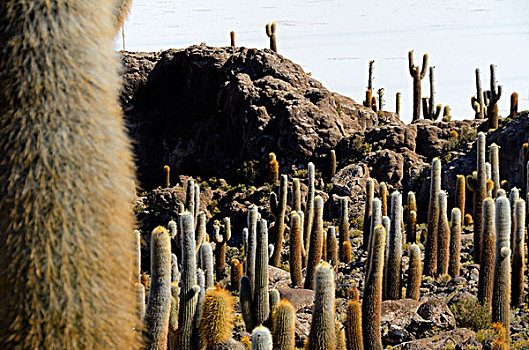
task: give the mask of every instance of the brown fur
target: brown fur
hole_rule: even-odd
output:
[[[78,0],[0,1],[0,133],[0,267],[0,349],[40,348],[51,349],[130,349],[137,343],[132,327],[137,323],[134,293],[130,280],[133,251],[132,233],[134,224],[130,205],[133,175],[133,163],[118,102],[120,80],[117,74],[118,60],[113,50],[115,32],[113,3],[102,0],[83,1]]]

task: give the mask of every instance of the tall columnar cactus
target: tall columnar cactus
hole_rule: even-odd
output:
[[[195,183],[193,179],[189,178],[187,181],[186,188],[186,192],[185,209],[190,212],[193,216],[194,219],[195,207]]]
[[[243,266],[239,261],[238,259],[233,259],[231,262],[231,274],[230,278],[231,290],[236,291],[240,290],[240,280],[243,275]]]
[[[336,345],[336,350],[347,350],[346,336],[345,332],[345,328],[343,324],[336,319],[335,322]]]
[[[417,209],[416,198],[414,192],[410,191],[408,194],[407,200],[406,221],[406,234],[407,242],[412,243],[416,243],[416,230],[417,214],[416,216]]]
[[[443,109],[443,116],[442,120],[443,122],[447,122],[451,121],[451,116],[450,112],[451,110],[449,106],[447,104]]]
[[[292,210],[295,211],[301,211],[301,197],[300,182],[299,178],[295,178],[293,179],[292,192]]]
[[[518,111],[518,94],[515,92],[514,91],[511,95],[510,106],[510,117],[514,119],[515,118],[516,118]]]
[[[448,274],[453,277],[456,277],[460,275],[460,268],[461,234],[461,226],[462,220],[461,213],[460,209],[456,207],[452,209],[451,215],[450,232],[450,256],[448,270]]]
[[[170,167],[167,165],[165,165],[164,168],[164,186],[165,188],[169,188],[170,186]]]
[[[438,195],[438,205],[439,209],[438,226],[438,252],[437,275],[444,275],[448,274],[449,263],[450,257],[450,229],[448,221],[447,210],[447,196],[445,191],[440,191]]]
[[[387,300],[387,283],[388,269],[389,267],[386,260],[389,253],[389,244],[390,242],[389,235],[391,228],[391,221],[390,217],[386,216],[382,216],[382,224],[384,227],[387,234],[386,237],[385,258],[384,262],[383,277],[383,295],[382,293],[383,300]]]
[[[200,187],[198,183],[195,183],[194,196],[194,210],[193,215],[194,213],[194,218],[195,230],[196,230],[198,222],[198,216],[200,212],[200,207],[201,203],[200,196]],[[197,246],[197,250],[198,248],[200,246]]]
[[[380,318],[382,298],[382,283],[384,263],[384,257],[386,233],[383,226],[379,225],[374,228],[372,247],[372,256],[371,267],[366,282],[364,292],[364,297],[362,303],[362,328],[364,345],[364,349],[368,350],[371,349],[382,350],[382,344],[380,326]]]
[[[174,281],[171,285],[171,301],[169,321],[169,335],[168,339],[169,345],[169,349],[173,349],[177,347],[177,336],[178,324],[179,302],[179,297],[180,289],[178,285],[178,281]]]
[[[430,98],[422,98],[423,108],[423,113],[424,119],[435,120],[439,118],[442,108],[441,104],[437,105],[435,103],[435,95],[436,91],[435,80],[435,66],[431,66],[429,70],[430,92]]]
[[[349,350],[363,350],[362,318],[362,309],[361,305],[359,301],[359,294],[357,289],[353,288],[350,293],[350,299],[347,303],[346,307],[347,325],[347,341]]]
[[[295,211],[292,211],[290,221],[290,242],[289,246],[290,252],[290,257],[289,261],[291,281],[293,286],[301,286],[302,280],[302,264],[301,247],[302,243],[301,238],[301,224],[299,216]]]
[[[178,281],[180,277],[179,273],[178,262],[177,256],[175,254],[171,254],[171,282],[173,282]]]
[[[409,70],[410,74],[413,79],[413,121],[419,120],[421,113],[421,98],[422,94],[421,89],[421,81],[426,74],[428,63],[428,55],[426,54],[423,55],[423,59],[422,68],[414,65],[413,50],[409,52],[408,58],[409,60]]]
[[[135,330],[141,334],[143,327],[143,321],[145,317],[146,312],[145,297],[145,288],[143,284],[139,283],[134,283],[134,288],[136,300],[136,307],[137,325],[135,325]]]
[[[476,68],[475,72],[476,80],[476,96],[478,97],[473,97],[471,103],[472,101],[472,106],[476,113],[475,115],[475,119],[484,119],[486,114],[486,110],[484,102],[484,96],[483,91],[481,86],[481,82],[480,69]]]
[[[363,223],[367,223],[371,222],[372,208],[372,204],[374,196],[374,181],[372,178],[368,178],[366,182],[366,197],[364,213],[364,218]],[[362,249],[367,250],[369,246],[370,234],[370,229],[369,225],[363,225],[363,238]]]
[[[490,90],[485,91],[485,103],[487,107],[488,126],[489,130],[498,128],[498,102],[501,97],[502,93],[502,86],[497,84],[496,74],[496,70],[497,66],[494,64],[490,64]]]
[[[491,174],[491,179],[493,180],[494,186],[493,192],[492,194],[492,198],[496,198],[496,194],[499,189],[500,189],[500,181],[499,158],[499,146],[493,143],[490,147],[490,152]]]
[[[377,91],[379,98],[379,110],[382,111],[383,109],[385,100],[384,99],[384,88],[379,88]]]
[[[350,242],[344,242],[343,247],[344,258],[343,261],[345,264],[349,264],[352,260],[352,246]]]
[[[441,189],[441,163],[438,158],[434,158],[432,162],[430,185],[430,197],[428,215],[427,238],[425,254],[424,273],[426,275],[433,276],[437,271],[438,235],[438,219],[439,215],[438,194]]]
[[[268,180],[272,185],[276,184],[279,178],[279,164],[276,157],[275,153],[271,152],[269,153],[268,174]]]
[[[400,118],[401,104],[401,94],[402,93],[398,92],[396,94],[396,113],[399,118]]]
[[[227,243],[231,238],[231,223],[229,217],[224,217],[222,225],[214,225],[214,240],[216,244],[215,247],[215,271],[217,279],[220,280],[224,275],[225,271],[226,255],[226,247]]]
[[[197,224],[195,225],[196,231],[196,247],[197,253],[198,253],[204,241],[206,234],[206,219],[207,221],[206,213],[203,212],[199,212],[197,216]]]
[[[274,192],[270,196],[270,206],[271,212],[274,217],[275,221],[273,228],[274,231],[272,236],[274,239],[274,252],[271,259],[271,265],[275,267],[279,266],[284,235],[285,224],[284,223],[287,205],[288,185],[288,180],[287,175],[282,175],[280,181],[278,196]]]
[[[248,276],[243,276],[240,281],[239,299],[242,317],[246,327],[246,332],[251,332],[255,326],[254,314],[254,310],[252,305],[253,301],[252,291],[252,287],[250,279]]]
[[[379,198],[374,198],[372,204],[372,214],[370,224],[370,233],[371,231],[370,239],[374,231],[375,227],[382,224],[382,215],[381,202]],[[366,268],[365,275],[365,279],[367,279],[371,265],[372,255],[371,257],[372,247],[372,238],[369,242],[369,247],[367,253]]]
[[[493,198],[486,198],[483,203],[483,226],[482,247],[478,288],[478,299],[482,304],[486,304],[490,307],[492,301],[494,258],[495,240],[496,242],[495,233],[495,222],[494,218],[495,212],[495,204]]]
[[[511,229],[510,244],[510,248],[514,256],[514,247],[513,249],[514,242],[514,238],[515,232],[517,225],[516,218],[517,220],[515,208],[516,202],[520,199],[520,195],[519,191],[515,186],[509,193],[509,197],[511,212],[512,213],[511,218]]]
[[[465,213],[466,193],[466,185],[465,176],[463,175],[457,175],[456,180],[455,201],[454,206],[458,208],[459,208],[461,216],[461,222],[463,222],[464,217]]]
[[[257,226],[259,215],[258,209],[255,205],[251,205],[248,210],[247,222],[248,228],[248,244],[246,248],[246,274],[250,280],[252,288],[253,288],[255,276],[255,267],[257,240]]]
[[[270,311],[269,320],[273,322],[273,318],[272,317],[276,306],[279,304],[280,300],[280,294],[278,290],[274,288],[273,288],[269,290],[269,307]]]
[[[205,284],[205,276],[204,271],[197,267],[197,283],[200,288],[200,292],[198,294],[197,304],[195,313],[194,322],[194,328],[193,333],[195,338],[191,341],[198,342],[202,343],[201,338],[201,325],[204,305],[206,293]]]
[[[401,229],[402,213],[402,196],[397,190],[391,194],[391,225],[389,233],[389,242],[386,262],[387,268],[386,296],[388,300],[396,300],[401,298],[401,276],[402,254],[402,233]]]
[[[151,239],[151,282],[149,300],[146,313],[144,332],[144,341],[147,349],[167,349],[167,343],[171,296],[171,248],[169,235],[167,230],[163,227],[159,226],[152,232]]]
[[[341,261],[344,261],[343,254],[343,247],[345,242],[349,240],[349,219],[348,200],[347,196],[340,198],[340,210],[339,227],[338,225],[339,231],[339,256]]]
[[[336,231],[334,226],[329,226],[328,230],[327,231],[327,261],[329,261],[333,266],[337,267],[339,263],[338,254],[338,245],[336,237]]]
[[[273,346],[273,341],[272,336],[268,328],[262,326],[258,326],[258,327],[254,329],[251,335],[251,350],[272,350]]]
[[[337,163],[336,154],[335,150],[331,150],[329,154],[329,169],[330,173],[329,174],[331,178],[336,174],[337,167]]]
[[[235,33],[236,32],[232,31],[230,33],[230,46],[233,48],[235,48],[236,44],[235,39]]]
[[[277,46],[275,32],[276,34],[276,24],[274,23],[271,24],[271,26],[268,22],[265,27],[267,36],[270,38],[270,49],[275,52],[277,52]]]
[[[133,230],[133,248],[134,250],[132,270],[132,283],[141,283],[141,234],[139,230]]]
[[[386,183],[385,182],[381,182],[383,183],[380,183],[380,196],[382,207],[382,215],[384,216],[388,216],[388,188]]]
[[[476,201],[474,214],[474,261],[481,261],[480,256],[481,238],[483,229],[482,222],[483,201],[486,197],[487,187],[487,180],[485,160],[486,139],[484,132],[479,132],[477,140],[477,176],[474,190],[476,194],[475,199]]]
[[[313,282],[315,289],[315,295],[313,311],[313,316],[307,346],[307,350],[317,350],[334,349],[336,345],[335,320],[335,290],[334,271],[331,265],[325,262],[317,266]]]
[[[525,201],[522,199],[517,199],[514,209],[515,217],[515,230],[513,242],[512,276],[512,287],[511,304],[514,306],[518,306],[523,302],[524,282],[525,251],[524,247],[525,225]]]
[[[371,89],[367,89],[366,92],[366,97],[364,101],[363,102],[363,106],[367,108],[372,108],[372,91]]]
[[[315,187],[315,168],[313,163],[309,161],[307,172],[308,190],[305,208],[303,223],[303,236],[304,248],[301,250],[304,254],[304,266],[307,266],[308,255],[310,247],[310,240],[314,217],[314,209]]]
[[[367,89],[373,91],[374,70],[374,65],[375,61],[374,60],[370,60],[369,62],[368,75],[368,82]]]
[[[205,275],[205,285],[206,289],[213,287],[214,283],[214,276],[213,257],[213,253],[212,248],[209,242],[204,242],[200,249],[200,268],[204,271]]]
[[[208,290],[205,295],[203,311],[200,328],[201,330],[201,342],[209,349],[214,348],[227,341],[232,337],[233,319],[234,308],[233,307],[233,300],[231,294],[218,285],[213,289]]]
[[[420,296],[420,288],[422,277],[422,271],[421,252],[419,246],[413,243],[410,248],[410,256],[408,274],[408,280],[406,292],[406,297],[410,299],[419,300]]]
[[[314,275],[316,267],[320,260],[322,256],[323,236],[323,200],[321,196],[317,196],[314,201],[314,221],[311,234],[311,239],[309,251],[308,256],[308,260],[306,276],[304,287],[306,289],[314,289]]]
[[[295,333],[296,311],[292,304],[287,299],[282,299],[274,310],[272,318],[273,322],[272,323],[274,349],[281,350],[291,350],[295,349]]]
[[[268,283],[268,229],[266,220],[260,219],[258,223],[257,243],[255,267],[255,284],[253,288],[253,300],[252,304],[254,309],[255,325],[261,325],[269,318],[270,310],[269,306]]]

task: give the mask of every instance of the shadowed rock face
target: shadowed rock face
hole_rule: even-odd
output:
[[[244,161],[255,160],[266,163],[269,152],[276,152],[283,171],[295,164],[306,164],[309,160],[316,161],[333,149],[341,139],[378,125],[380,117],[385,122],[400,123],[392,113],[376,113],[357,104],[349,98],[330,92],[304,72],[300,66],[271,51],[242,48],[215,48],[203,46],[193,46],[182,50],[171,50],[159,53],[122,53],[124,84],[121,101],[127,117],[136,155],[140,182],[146,189],[162,184],[162,169],[165,164],[170,165],[174,173],[205,176],[220,176],[231,179]]]

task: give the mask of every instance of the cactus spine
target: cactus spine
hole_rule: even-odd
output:
[[[495,204],[493,198],[486,198],[483,203],[483,226],[482,247],[480,269],[478,287],[478,300],[483,304],[491,305],[492,300],[493,280],[494,258],[494,248],[496,239],[495,236],[495,222],[494,218],[495,208]]]
[[[372,178],[368,178],[366,182],[366,199],[364,217],[364,223],[368,223],[371,222],[372,208],[372,204],[374,196],[374,181]],[[370,236],[370,229],[369,225],[364,225],[363,230],[363,238],[362,249],[367,250],[369,246]]]
[[[441,163],[438,158],[434,158],[432,162],[430,185],[430,198],[428,215],[427,240],[426,244],[424,270],[425,275],[433,276],[437,271],[438,235],[438,219],[439,215],[438,196],[441,189]]]
[[[340,207],[339,230],[339,236],[340,240],[339,247],[339,256],[341,261],[344,261],[344,253],[343,251],[344,243],[349,241],[349,223],[348,202],[348,198],[343,196],[340,200]],[[337,261],[334,265],[337,266]]]
[[[251,335],[251,350],[272,350],[273,346],[273,342],[271,333],[267,328],[262,326],[258,326],[258,327],[254,329]]]
[[[408,56],[409,62],[409,70],[410,74],[413,79],[413,117],[412,121],[420,120],[421,110],[421,98],[422,94],[421,89],[421,81],[426,74],[428,62],[428,55],[426,54],[423,55],[423,59],[422,68],[414,65],[413,50],[409,52]]]
[[[513,306],[518,306],[523,302],[524,282],[524,277],[525,251],[524,247],[525,225],[525,201],[522,199],[518,199],[515,204],[514,208],[515,218],[515,230],[513,242],[512,276],[512,295],[511,302]]]
[[[315,270],[317,265],[321,259],[322,255],[323,235],[323,200],[321,196],[317,196],[314,201],[314,221],[312,230],[311,235],[311,241],[308,255],[308,259],[306,277],[304,285],[305,289],[314,289],[314,276]]]
[[[374,228],[372,247],[372,253],[371,267],[366,282],[364,292],[364,297],[362,303],[362,327],[364,346],[366,350],[372,349],[377,350],[382,350],[382,344],[380,328],[380,317],[382,297],[382,283],[384,264],[384,257],[386,232],[383,226],[379,225]]]
[[[485,92],[485,104],[488,105],[487,109],[488,125],[489,129],[498,129],[498,106],[497,104],[502,94],[502,86],[497,84],[496,74],[496,70],[497,66],[494,64],[490,64],[490,90]]]
[[[455,201],[455,207],[459,208],[461,216],[461,218],[460,222],[463,222],[465,213],[466,191],[466,185],[465,176],[463,175],[457,175],[456,180]]]
[[[230,293],[223,289],[218,284],[214,289],[210,289],[206,293],[204,301],[203,313],[201,321],[201,335],[202,343],[206,345],[208,348],[212,348],[229,340],[232,336],[233,320],[233,301]]]
[[[268,22],[265,27],[267,36],[270,38],[270,49],[275,52],[277,53],[277,46],[275,32],[276,34],[276,24],[274,23],[271,24],[271,26]]]
[[[450,256],[448,270],[448,274],[453,277],[456,277],[460,275],[460,261],[461,239],[461,224],[462,220],[460,211],[457,207],[452,209],[451,215],[450,232]]]
[[[283,241],[285,223],[284,222],[287,204],[288,184],[288,179],[286,175],[282,175],[280,181],[278,197],[273,192],[270,197],[270,208],[275,220],[273,228],[274,231],[272,236],[275,240],[274,245],[274,252],[271,259],[271,265],[275,267],[279,266]]]
[[[273,333],[273,337],[274,349],[281,350],[295,350],[295,333],[296,311],[291,303],[287,299],[282,299],[275,309],[272,317],[273,323],[272,327]]]
[[[331,265],[325,262],[317,266],[313,282],[315,289],[315,296],[312,321],[307,346],[307,350],[317,350],[334,349],[336,345],[335,318],[335,290],[334,271]]]
[[[151,267],[152,271],[149,301],[146,312],[144,335],[144,339],[147,349],[167,349],[167,342],[168,332],[171,295],[171,248],[168,230],[160,226],[152,231],[151,240]]]
[[[302,249],[302,253],[304,253],[304,266],[307,266],[308,255],[310,247],[310,241],[311,233],[314,217],[314,209],[315,187],[315,169],[314,164],[310,162],[308,165],[307,178],[308,176],[308,191],[305,208],[303,223],[303,233],[304,249]]]
[[[338,256],[338,243],[337,243],[335,227],[334,226],[330,226],[327,231],[327,261],[329,261],[331,265],[337,267],[339,263]]]
[[[450,229],[448,221],[447,212],[447,196],[445,191],[440,191],[438,195],[438,205],[439,209],[438,226],[438,252],[437,275],[444,275],[448,274],[449,263],[450,257],[449,253],[450,245]]]
[[[475,210],[473,214],[474,216],[474,261],[478,262],[481,261],[480,257],[481,237],[483,233],[483,220],[482,216],[483,206],[483,201],[486,197],[487,187],[486,183],[487,179],[485,160],[485,153],[486,141],[484,132],[479,132],[477,140],[477,174],[475,186]]]
[[[422,269],[421,254],[419,246],[413,243],[410,248],[410,256],[408,274],[408,281],[406,293],[406,297],[410,299],[419,300],[420,298],[420,288],[422,276]]]
[[[391,300],[396,300],[401,298],[401,275],[402,253],[402,233],[401,229],[402,213],[402,196],[397,190],[391,194],[391,221],[389,239],[388,238],[389,246],[386,262],[387,268],[386,299]]]
[[[349,350],[363,350],[362,318],[362,314],[361,305],[359,301],[359,295],[358,291],[355,287],[350,293],[351,297],[346,306],[347,324],[347,341]]]
[[[435,104],[435,95],[436,91],[435,82],[435,66],[431,66],[429,70],[430,92],[430,98],[422,98],[423,108],[423,113],[424,119],[435,120],[439,118],[441,111],[442,107],[440,104],[438,105]]]
[[[491,179],[493,180],[494,186],[493,192],[492,194],[492,198],[496,198],[497,194],[497,192],[500,188],[500,182],[499,159],[499,146],[493,143],[490,147],[490,152],[491,174]]]
[[[261,325],[269,318],[270,310],[269,306],[268,283],[268,232],[266,220],[260,219],[258,222],[258,228],[257,243],[255,267],[255,284],[253,288],[253,312],[255,316],[255,325]]]

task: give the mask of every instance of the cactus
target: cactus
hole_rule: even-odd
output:
[[[198,183],[195,183],[194,196],[194,213],[193,211],[194,216],[195,230],[197,229],[198,220],[198,216],[200,211],[200,203],[201,205],[200,197],[200,187]],[[200,246],[198,242],[197,243],[197,251],[199,246]]]
[[[402,213],[402,196],[397,190],[391,194],[391,226],[388,239],[389,245],[389,249],[387,254],[386,263],[388,267],[387,271],[386,294],[388,300],[396,300],[401,298],[401,275],[402,253],[402,233],[401,229]]]
[[[142,332],[143,328],[143,322],[145,315],[146,311],[145,298],[145,288],[143,284],[139,283],[134,283],[134,287],[136,299],[137,307],[136,306],[137,325],[135,326],[135,330],[140,333]]]
[[[371,349],[382,350],[382,344],[380,326],[380,319],[382,296],[382,283],[384,263],[384,257],[386,232],[382,224],[375,227],[373,234],[372,249],[371,256],[372,254],[371,267],[366,282],[364,292],[364,297],[362,303],[362,328],[364,347],[366,349]]]
[[[205,344],[208,348],[212,348],[229,340],[232,336],[233,320],[233,315],[234,311],[232,298],[230,293],[222,288],[217,284],[216,288],[207,290],[204,301],[203,313],[200,326],[202,343]]]
[[[250,280],[253,289],[255,274],[255,262],[256,258],[257,236],[257,224],[259,215],[258,208],[254,205],[250,205],[248,209],[247,223],[248,227],[248,244],[246,250],[246,274]]]
[[[133,246],[134,252],[132,268],[133,273],[131,278],[133,283],[141,283],[141,234],[139,230],[133,230]]]
[[[500,188],[500,183],[499,160],[499,146],[493,143],[490,147],[490,152],[491,174],[491,180],[492,178],[494,184],[494,188],[492,194],[492,198],[496,198],[497,194],[496,195],[497,192]]]
[[[483,119],[485,118],[486,110],[484,102],[484,96],[481,85],[480,69],[478,67],[475,71],[476,81],[476,89],[477,95],[476,93],[477,98],[475,97],[472,98],[472,106],[476,113],[475,115],[475,119]]]
[[[336,350],[347,350],[345,328],[343,324],[337,320],[335,320],[335,325],[336,345]]]
[[[383,300],[387,300],[387,284],[388,278],[387,280],[389,266],[387,263],[387,259],[389,252],[389,248],[390,242],[389,235],[391,228],[391,219],[387,216],[383,216],[382,219],[382,224],[384,227],[387,234],[386,239],[385,256],[383,274],[383,292],[382,296]]]
[[[374,181],[372,178],[368,178],[366,182],[366,201],[364,214],[364,218],[363,223],[367,223],[371,222],[372,208],[372,204],[374,196]],[[364,225],[363,230],[363,238],[362,249],[367,250],[369,246],[370,234],[370,229],[369,225]]]
[[[428,62],[428,55],[424,54],[423,58],[422,69],[414,65],[413,51],[409,51],[408,60],[409,58],[409,70],[410,74],[413,79],[413,117],[412,121],[420,120],[421,110],[421,95],[422,97],[421,88],[421,81],[426,74]]]
[[[466,185],[465,176],[463,175],[457,175],[456,180],[455,201],[454,206],[460,209],[461,218],[460,222],[463,222],[464,217],[465,213],[466,191]]]
[[[267,36],[270,38],[270,49],[275,52],[277,53],[277,48],[276,37],[275,32],[276,34],[276,24],[274,23],[271,24],[271,26],[268,22],[265,27]]]
[[[255,326],[254,314],[254,310],[252,304],[252,287],[250,279],[248,276],[243,276],[240,281],[239,299],[240,303],[241,312],[246,328],[246,332],[251,332]]]
[[[452,209],[451,213],[450,234],[450,254],[448,270],[448,274],[452,277],[456,277],[460,275],[461,234],[461,224],[462,220],[460,211],[457,207]]]
[[[515,118],[516,118],[518,111],[518,94],[515,92],[514,91],[511,95],[510,106],[510,117],[514,119]]]
[[[510,248],[513,255],[514,257],[514,247],[513,249],[515,231],[517,226],[516,219],[517,219],[516,214],[515,208],[516,202],[520,199],[519,190],[515,187],[510,191],[509,196],[510,207],[512,215],[511,216],[511,220],[512,224],[511,227],[510,244]]]
[[[349,218],[348,201],[348,197],[340,197],[340,206],[339,231],[339,256],[341,261],[344,261],[344,257],[343,252],[344,243],[349,241]],[[337,267],[337,262],[333,265]]]
[[[273,346],[273,342],[271,334],[267,327],[259,326],[254,329],[251,335],[251,350],[272,350]]]
[[[445,191],[440,191],[438,195],[438,205],[439,209],[438,224],[438,254],[437,271],[437,275],[444,275],[448,274],[449,263],[450,257],[450,229],[448,221],[447,212],[447,196]]]
[[[400,117],[401,105],[401,94],[402,93],[398,92],[396,94],[396,113],[398,117]]]
[[[374,60],[370,60],[369,62],[368,75],[368,82],[367,89],[372,91],[373,90],[374,70],[374,65],[375,61]]]
[[[524,247],[525,225],[525,201],[522,199],[518,199],[515,204],[514,210],[515,216],[515,230],[513,242],[512,275],[512,287],[511,304],[514,306],[518,306],[523,302],[524,282],[524,277],[525,251]]]
[[[305,208],[303,223],[303,239],[304,247],[302,250],[304,260],[303,264],[305,268],[307,265],[308,255],[310,247],[310,241],[311,233],[314,217],[315,180],[314,179],[315,173],[315,169],[314,164],[310,162],[308,165],[307,178],[308,176],[308,191]]]
[[[274,349],[281,350],[291,350],[295,349],[295,333],[296,311],[292,304],[287,299],[282,299],[274,310],[272,318],[273,322],[272,324]]]
[[[427,275],[432,276],[437,272],[438,234],[438,219],[439,215],[438,194],[441,189],[441,163],[438,158],[434,158],[432,162],[430,185],[430,198],[428,214],[427,240],[426,244],[424,268],[424,274]]]
[[[435,103],[435,95],[436,91],[435,84],[435,66],[431,66],[429,70],[430,92],[430,98],[422,98],[423,108],[423,113],[424,119],[435,120],[439,118],[442,108],[441,104],[437,105]]]
[[[325,230],[323,230],[322,251],[322,255],[321,260],[326,261],[328,261],[327,256],[327,231]]]
[[[220,280],[224,276],[226,259],[226,246],[227,242],[231,239],[231,223],[229,217],[224,217],[222,225],[214,225],[214,240],[216,244],[215,247],[215,271],[217,279]]]
[[[379,110],[382,111],[384,106],[384,90],[385,89],[381,88],[377,90],[377,91],[379,98]]]
[[[421,254],[419,246],[413,243],[410,248],[409,254],[410,256],[408,274],[408,280],[406,292],[406,297],[410,299],[419,300],[420,298],[420,288],[422,276],[422,269]]]
[[[195,184],[193,179],[191,178],[190,178],[187,180],[186,191],[185,209],[190,212],[193,216],[194,218],[195,208]]]
[[[382,224],[382,215],[381,202],[379,198],[374,198],[372,204],[372,214],[370,224],[370,231],[371,233],[370,238],[372,237],[372,233],[375,227]],[[365,277],[366,281],[371,267],[371,262],[372,242],[371,238],[369,242],[369,247],[367,253],[366,268]]]
[[[495,234],[495,223],[494,219],[495,205],[493,198],[486,198],[483,203],[483,226],[482,247],[478,288],[478,299],[482,304],[486,304],[490,307],[492,300],[494,258]]]
[[[329,163],[330,167],[330,178],[331,178],[336,174],[337,166],[336,154],[335,150],[331,150],[329,154],[329,159],[330,157]]]
[[[165,188],[169,188],[170,186],[170,167],[167,165],[165,165],[164,168],[164,180],[165,178],[164,186]]]
[[[367,89],[366,92],[366,97],[364,101],[363,102],[363,106],[367,108],[371,108],[372,106],[372,91],[371,89]]]
[[[313,284],[315,288],[315,295],[312,321],[308,339],[307,350],[317,350],[334,349],[336,345],[335,320],[335,290],[334,271],[331,265],[325,262],[317,266],[314,276]]]
[[[270,312],[268,290],[268,232],[266,220],[260,219],[258,222],[257,244],[255,266],[255,284],[253,288],[253,301],[252,303],[255,320],[254,325],[262,325],[269,317]]]
[[[274,253],[271,259],[271,265],[275,267],[279,266],[284,235],[284,229],[285,225],[284,222],[287,205],[288,183],[288,179],[286,175],[282,175],[280,180],[279,191],[277,196],[273,192],[270,197],[270,208],[275,220],[273,228],[273,234],[272,236],[275,241],[274,244]]]
[[[447,104],[443,109],[443,116],[442,120],[443,122],[447,122],[451,121],[451,116],[450,112],[451,110],[449,106]]]
[[[279,304],[280,300],[280,294],[278,290],[274,288],[273,288],[269,290],[269,307],[270,311],[269,320],[273,322],[273,318],[272,318],[274,311],[275,307]]]
[[[344,257],[343,261],[345,264],[349,264],[352,260],[352,246],[350,242],[344,242],[343,247]]]
[[[302,282],[302,269],[301,244],[302,246],[301,237],[301,224],[299,216],[294,210],[291,213],[290,226],[291,224],[290,233],[290,242],[289,246],[290,252],[289,264],[290,268],[290,274],[293,287],[294,286],[300,286]]]
[[[372,96],[372,98],[371,109],[375,112],[377,112],[378,108],[377,107],[377,101],[375,96]]]
[[[485,151],[486,141],[484,132],[479,132],[477,140],[477,173],[474,191],[475,193],[475,210],[473,214],[474,216],[474,261],[478,262],[481,261],[480,256],[481,238],[483,230],[482,221],[483,223],[482,213],[483,209],[483,201],[486,197],[487,187],[487,181],[485,161]]]
[[[169,324],[169,334],[168,339],[169,345],[169,349],[173,349],[177,347],[177,336],[178,324],[179,302],[179,293],[180,291],[177,280],[171,283],[171,294]]]
[[[293,180],[292,199],[293,197],[292,204],[292,210],[295,211],[301,211],[301,196],[300,183],[299,178],[294,178]]]
[[[200,249],[200,257],[201,255],[200,262],[201,262],[200,267],[205,273],[205,285],[206,289],[212,288],[214,284],[213,259],[213,253],[212,248],[209,242],[204,242]]]
[[[496,74],[496,70],[497,66],[494,64],[490,64],[490,90],[485,91],[485,103],[487,107],[488,126],[489,130],[498,128],[498,106],[497,104],[502,94],[502,86],[497,84]]]
[[[141,283],[144,287],[147,292],[149,289],[149,276],[145,273],[144,272],[141,276]]]
[[[337,267],[339,263],[338,256],[338,243],[337,243],[335,227],[333,226],[329,226],[327,232],[327,261],[329,261],[331,265]],[[343,246],[342,249],[343,251]]]
[[[173,282],[178,281],[180,276],[179,277],[178,262],[177,257],[175,254],[171,254],[171,282]]]
[[[232,31],[230,33],[230,46],[233,48],[235,48],[236,44],[235,46],[235,33],[236,32]]]
[[[347,324],[347,341],[349,350],[363,350],[362,320],[362,316],[361,305],[359,301],[359,294],[357,289],[353,288],[350,293],[351,297],[346,306]]]
[[[277,182],[279,178],[279,164],[276,158],[276,157],[275,153],[271,152],[269,153],[268,174],[268,179],[270,184],[275,185]]]
[[[417,216],[416,218],[417,207],[416,200],[414,192],[410,191],[408,194],[407,200],[406,223],[406,234],[407,242],[412,243],[416,243],[416,228]]]
[[[382,182],[380,185],[380,196],[382,207],[382,216],[388,216],[388,202],[388,190],[387,186],[385,182]]]
[[[206,215],[204,212],[200,212],[197,216],[196,233],[196,250],[198,254],[200,249],[204,241],[206,234],[206,219],[207,221]]]
[[[528,187],[527,185],[529,180],[528,178],[529,156],[529,143],[524,143],[522,146],[521,150],[522,166],[522,199],[526,200],[527,199]]]
[[[147,349],[167,349],[167,343],[171,295],[171,248],[169,234],[167,230],[160,226],[153,230],[151,237],[151,267],[152,273],[151,278],[152,282],[150,290],[149,301],[146,312],[144,335],[144,341]]]
[[[233,259],[231,262],[231,274],[230,278],[231,290],[236,291],[240,290],[240,280],[243,275],[243,266],[239,261],[238,259]]]
[[[195,236],[193,220],[193,214],[186,212],[183,214],[179,214],[180,226],[182,234],[182,269],[180,285],[181,290],[179,304],[179,313],[178,322],[179,328],[177,332],[177,341],[181,349],[189,350],[194,348],[193,342],[195,338],[193,321],[194,321],[200,288],[197,284],[197,268],[195,246]]]
[[[309,250],[308,255],[308,260],[306,276],[304,287],[306,289],[314,289],[314,276],[315,270],[317,265],[321,259],[322,255],[323,235],[323,200],[321,196],[317,196],[314,201],[314,220],[311,235],[311,241]]]

